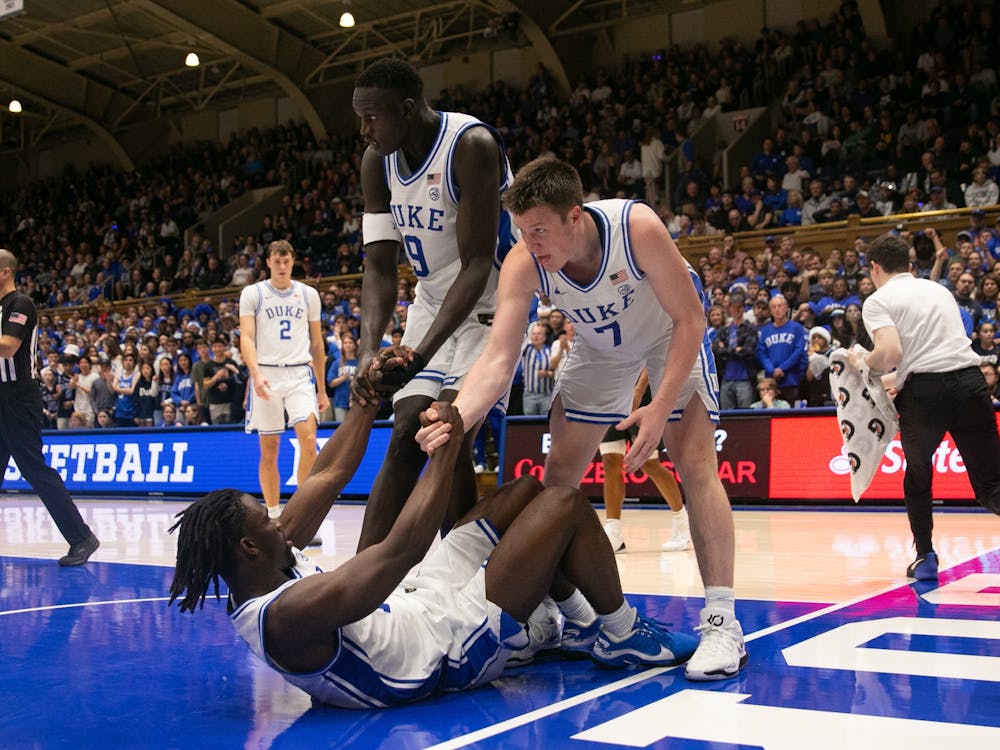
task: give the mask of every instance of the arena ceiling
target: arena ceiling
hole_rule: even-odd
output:
[[[270,95],[292,97],[316,133],[325,130],[314,102],[324,87],[353,79],[369,59],[399,55],[419,65],[444,59],[463,50],[533,45],[541,58],[560,67],[554,46],[559,38],[614,24],[627,17],[702,4],[703,0],[496,0],[124,0],[23,0],[24,12],[0,20],[0,153],[39,147],[48,136],[86,126],[130,159],[121,144],[123,134],[138,128],[170,128],[173,115]],[[5,111],[11,98],[20,99],[24,110],[16,118]],[[348,11],[356,18],[354,28],[341,28],[340,17]],[[196,52],[201,64],[194,68],[184,65],[187,53]]]

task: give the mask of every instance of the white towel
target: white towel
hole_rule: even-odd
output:
[[[837,405],[837,418],[851,468],[851,489],[853,498],[856,503],[870,484],[882,461],[886,448],[898,431],[898,415],[886,388],[894,384],[894,373],[884,377],[888,382],[881,382],[873,376],[864,360],[861,371],[851,366],[848,349],[838,348],[830,356],[830,371],[831,393]],[[854,351],[861,355],[868,353],[863,347],[855,344]]]

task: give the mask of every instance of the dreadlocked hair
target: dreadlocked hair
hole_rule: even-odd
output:
[[[214,596],[219,599],[219,577],[233,569],[235,544],[241,536],[247,509],[242,500],[243,492],[233,489],[219,489],[206,495],[175,516],[179,519],[167,531],[172,532],[179,528],[176,562],[168,606],[180,597],[180,612],[193,612],[197,606],[203,607],[210,582],[214,584]]]

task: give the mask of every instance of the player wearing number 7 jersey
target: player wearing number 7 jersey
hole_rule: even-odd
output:
[[[734,535],[730,504],[718,476],[714,432],[718,417],[718,388],[706,328],[700,284],[654,211],[645,204],[621,199],[582,204],[582,185],[572,165],[545,157],[529,163],[519,173],[503,200],[522,234],[500,272],[496,315],[486,348],[472,368],[454,403],[468,423],[480,419],[503,391],[515,366],[534,290],[541,288],[575,325],[576,339],[558,380],[550,416],[551,443],[544,470],[544,484],[578,486],[609,423],[623,430],[635,423],[639,431],[624,461],[629,472],[638,469],[656,448],[661,436],[679,473],[688,498],[691,531],[706,592],[706,605],[701,614],[701,643],[685,670],[690,679],[710,680],[735,676],[747,659],[741,630],[736,618],[733,587]],[[654,395],[652,402],[631,412],[632,388],[645,365]],[[433,423],[418,432],[419,443],[430,452],[448,438]]]
[[[511,243],[509,216],[501,210],[500,196],[513,179],[499,134],[471,115],[431,110],[423,96],[423,84],[417,71],[405,61],[387,58],[373,64],[358,77],[352,101],[367,148],[362,161],[361,176],[365,210],[362,229],[366,257],[357,373],[352,388],[354,399],[362,403],[376,398],[369,369],[397,300],[398,256],[402,247],[417,279],[415,301],[409,308],[402,345],[412,350],[412,363],[391,375],[402,388],[393,397],[395,423],[383,466],[373,484],[359,542],[359,551],[386,538],[427,459],[414,441],[419,415],[433,400],[450,401],[485,344],[495,304],[497,270]],[[466,422],[469,447],[456,467],[453,496],[456,500],[444,523],[447,528],[467,510],[476,493],[470,446],[479,424]]]

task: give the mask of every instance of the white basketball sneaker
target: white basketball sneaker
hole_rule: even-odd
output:
[[[688,516],[687,512],[679,512],[674,514],[673,529],[672,536],[660,547],[664,551],[682,551],[692,548]]]
[[[700,624],[696,629],[700,634],[700,643],[685,668],[685,675],[688,679],[696,681],[707,681],[727,679],[735,676],[746,663],[748,658],[740,623],[732,614],[722,609],[706,607],[701,610]]]
[[[613,550],[617,554],[625,551],[625,544],[621,530],[621,525],[620,520],[612,519],[605,522],[604,529]]]

